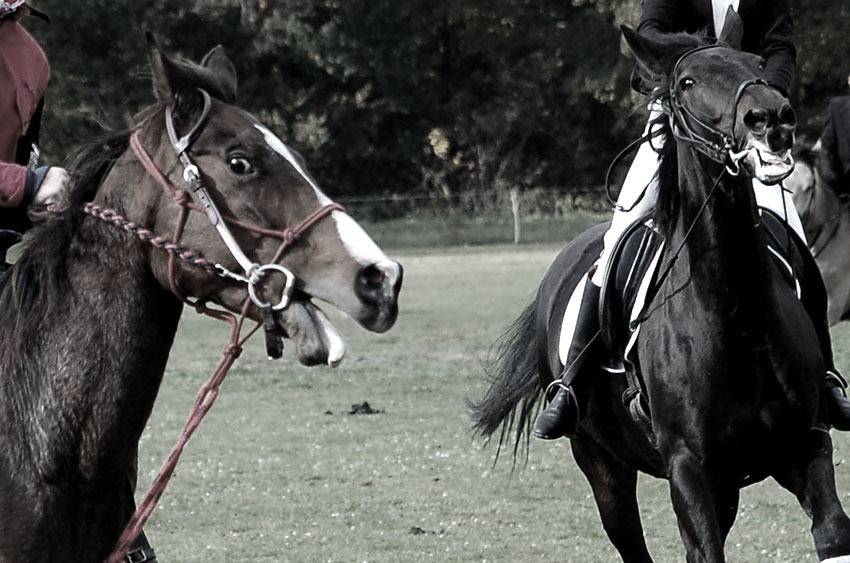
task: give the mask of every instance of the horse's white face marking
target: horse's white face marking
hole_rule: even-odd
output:
[[[376,266],[385,270],[391,277],[392,285],[398,280],[400,274],[398,264],[389,259],[357,222],[346,213],[335,209],[331,215],[335,222],[340,239],[348,252],[358,263],[364,266]],[[309,184],[315,192],[320,204],[325,205],[333,203],[321,190],[310,176],[306,172],[292,151],[273,133],[265,127],[259,124],[254,125],[262,133],[268,146],[287,160],[290,164]]]

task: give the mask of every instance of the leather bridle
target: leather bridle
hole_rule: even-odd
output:
[[[295,278],[290,270],[277,263],[288,247],[314,225],[336,210],[344,210],[340,205],[333,203],[322,206],[300,222],[295,228],[280,231],[246,223],[221,214],[203,183],[200,172],[187,153],[195,137],[207,119],[212,103],[208,93],[199,89],[204,99],[204,106],[200,117],[186,135],[177,139],[171,107],[167,108],[165,114],[169,140],[183,166],[183,180],[189,184],[189,191],[176,188],[155,163],[142,144],[137,130],[131,137],[130,144],[136,156],[148,172],[179,205],[180,213],[170,243],[164,243],[163,237],[148,236],[151,242],[169,252],[169,283],[172,291],[180,300],[193,306],[200,312],[229,323],[232,329],[231,338],[224,351],[223,359],[213,375],[201,388],[193,408],[177,442],[123,531],[107,561],[113,563],[126,561],[128,550],[138,536],[165,490],[187,443],[215,401],[227,372],[241,352],[243,344],[253,335],[256,328],[244,337],[239,336],[251,303],[261,309],[267,339],[266,346],[270,357],[280,357],[283,348],[274,315],[289,306]],[[203,302],[192,302],[184,296],[177,286],[175,271],[178,258],[216,275],[247,284],[249,297],[244,301],[239,317],[225,311],[208,309]],[[212,264],[197,253],[187,251],[179,245],[189,212],[194,210],[205,213],[232,255],[243,269],[243,273],[236,273],[219,264]],[[260,265],[249,259],[235,240],[228,225],[280,239],[281,243],[270,263]],[[279,303],[264,302],[257,296],[256,287],[269,272],[283,274],[286,278]],[[84,212],[133,232],[126,224],[135,225],[125,220],[113,210],[104,209],[93,204],[86,204]],[[190,191],[198,203],[191,201]]]
[[[675,63],[669,87],[666,112],[669,117],[670,128],[674,137],[691,145],[698,151],[718,163],[723,164],[731,175],[737,176],[740,172],[740,162],[749,152],[740,147],[740,142],[735,140],[734,135],[739,104],[747,88],[754,85],[768,85],[761,77],[744,81],[738,86],[734,101],[731,133],[726,133],[701,119],[679,99],[679,92],[677,88],[679,80],[679,68],[684,60],[695,53],[714,48],[726,48],[721,45],[713,44],[698,47],[690,50],[681,55]]]

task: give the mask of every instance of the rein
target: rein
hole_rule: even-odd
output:
[[[222,360],[210,379],[201,387],[189,416],[176,443],[121,535],[107,562],[120,563],[126,560],[128,552],[155,508],[175,470],[185,446],[214,403],[227,372],[241,353],[243,345],[262,325],[266,332],[266,345],[270,360],[281,356],[283,348],[282,339],[275,321],[275,313],[283,310],[290,304],[295,278],[292,272],[277,262],[288,248],[308,230],[333,212],[345,209],[337,203],[327,204],[313,212],[294,228],[275,230],[240,221],[221,214],[204,186],[198,169],[187,154],[194,137],[208,116],[211,104],[209,94],[199,89],[204,98],[204,108],[200,117],[188,134],[179,139],[175,135],[171,107],[166,108],[166,124],[170,141],[184,167],[183,178],[201,205],[192,202],[187,190],[177,188],[160,169],[140,141],[139,131],[133,132],[129,143],[137,158],[146,170],[181,208],[171,241],[128,220],[115,211],[90,203],[84,205],[83,212],[118,227],[169,254],[168,279],[171,291],[180,301],[193,307],[197,312],[228,323],[231,327],[231,337],[224,349]],[[176,278],[176,262],[178,258],[210,274],[247,284],[248,294],[238,317],[230,312],[209,308],[203,300],[192,301],[180,291]],[[232,255],[243,269],[242,275],[206,259],[198,252],[187,249],[179,245],[190,210],[205,213]],[[270,263],[261,265],[252,262],[244,253],[227,226],[232,225],[255,233],[280,239],[281,243]],[[280,299],[276,304],[261,300],[255,288],[269,272],[284,274],[286,281]],[[242,328],[252,303],[261,310],[264,320],[240,338]]]
[[[747,150],[735,152],[737,143],[734,138],[735,124],[737,117],[737,108],[747,87],[758,84],[767,84],[760,78],[743,81],[737,88],[733,109],[733,120],[731,133],[727,134],[701,120],[697,115],[679,100],[676,89],[677,81],[676,77],[679,66],[685,58],[697,52],[722,46],[714,44],[698,47],[682,54],[675,64],[673,70],[674,79],[670,81],[667,100],[662,100],[662,108],[668,117],[669,127],[674,138],[689,145],[692,152],[698,151],[713,161],[724,166],[713,182],[705,199],[684,234],[676,250],[668,260],[664,269],[649,289],[647,295],[647,303],[651,302],[657,295],[685,247],[697,223],[704,212],[726,174],[734,177],[740,174],[740,161],[746,156]],[[675,290],[660,303],[630,323],[629,329],[633,331],[682,288]],[[690,120],[703,130],[703,134],[698,133]],[[651,142],[652,137],[646,135],[637,141],[645,140]],[[707,180],[711,180],[710,175],[700,166]],[[717,141],[711,140],[702,134],[715,136]]]

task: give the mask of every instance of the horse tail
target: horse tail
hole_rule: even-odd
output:
[[[509,437],[513,429],[515,433],[512,455],[515,461],[521,443],[527,455],[533,417],[543,396],[540,385],[536,301],[526,308],[496,343],[497,354],[493,363],[496,370],[489,370],[490,386],[481,400],[476,402],[466,399],[475,433],[489,440],[501,425],[496,461],[503,446],[510,441]]]

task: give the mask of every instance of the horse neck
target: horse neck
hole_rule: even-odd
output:
[[[182,308],[180,302],[157,281],[150,267],[150,249],[133,236],[99,220],[87,216],[73,234],[67,248],[62,284],[56,285],[55,295],[43,295],[52,302],[49,318],[25,320],[40,324],[27,332],[34,336],[12,359],[4,358],[5,372],[15,372],[7,381],[28,381],[27,388],[13,391],[28,405],[17,413],[4,409],[5,423],[21,425],[21,432],[28,434],[19,456],[23,463],[32,463],[33,474],[61,481],[94,485],[106,479],[120,484],[136,449],[136,445],[153,406]],[[151,181],[126,175],[127,155],[123,155],[105,179],[95,201],[122,211],[130,219],[144,223],[154,211],[153,206],[137,203]],[[43,280],[58,275],[48,270],[56,266],[32,263],[33,276]],[[142,210],[134,217],[133,209]]]
[[[755,288],[766,283],[765,278],[773,275],[764,232],[756,227],[759,221],[751,179],[739,176],[733,176],[724,170],[724,166],[703,157],[695,157],[690,147],[680,146],[678,150],[681,199],[680,210],[673,234],[671,247],[682,246],[689,259],[688,275],[694,283],[758,293]]]

